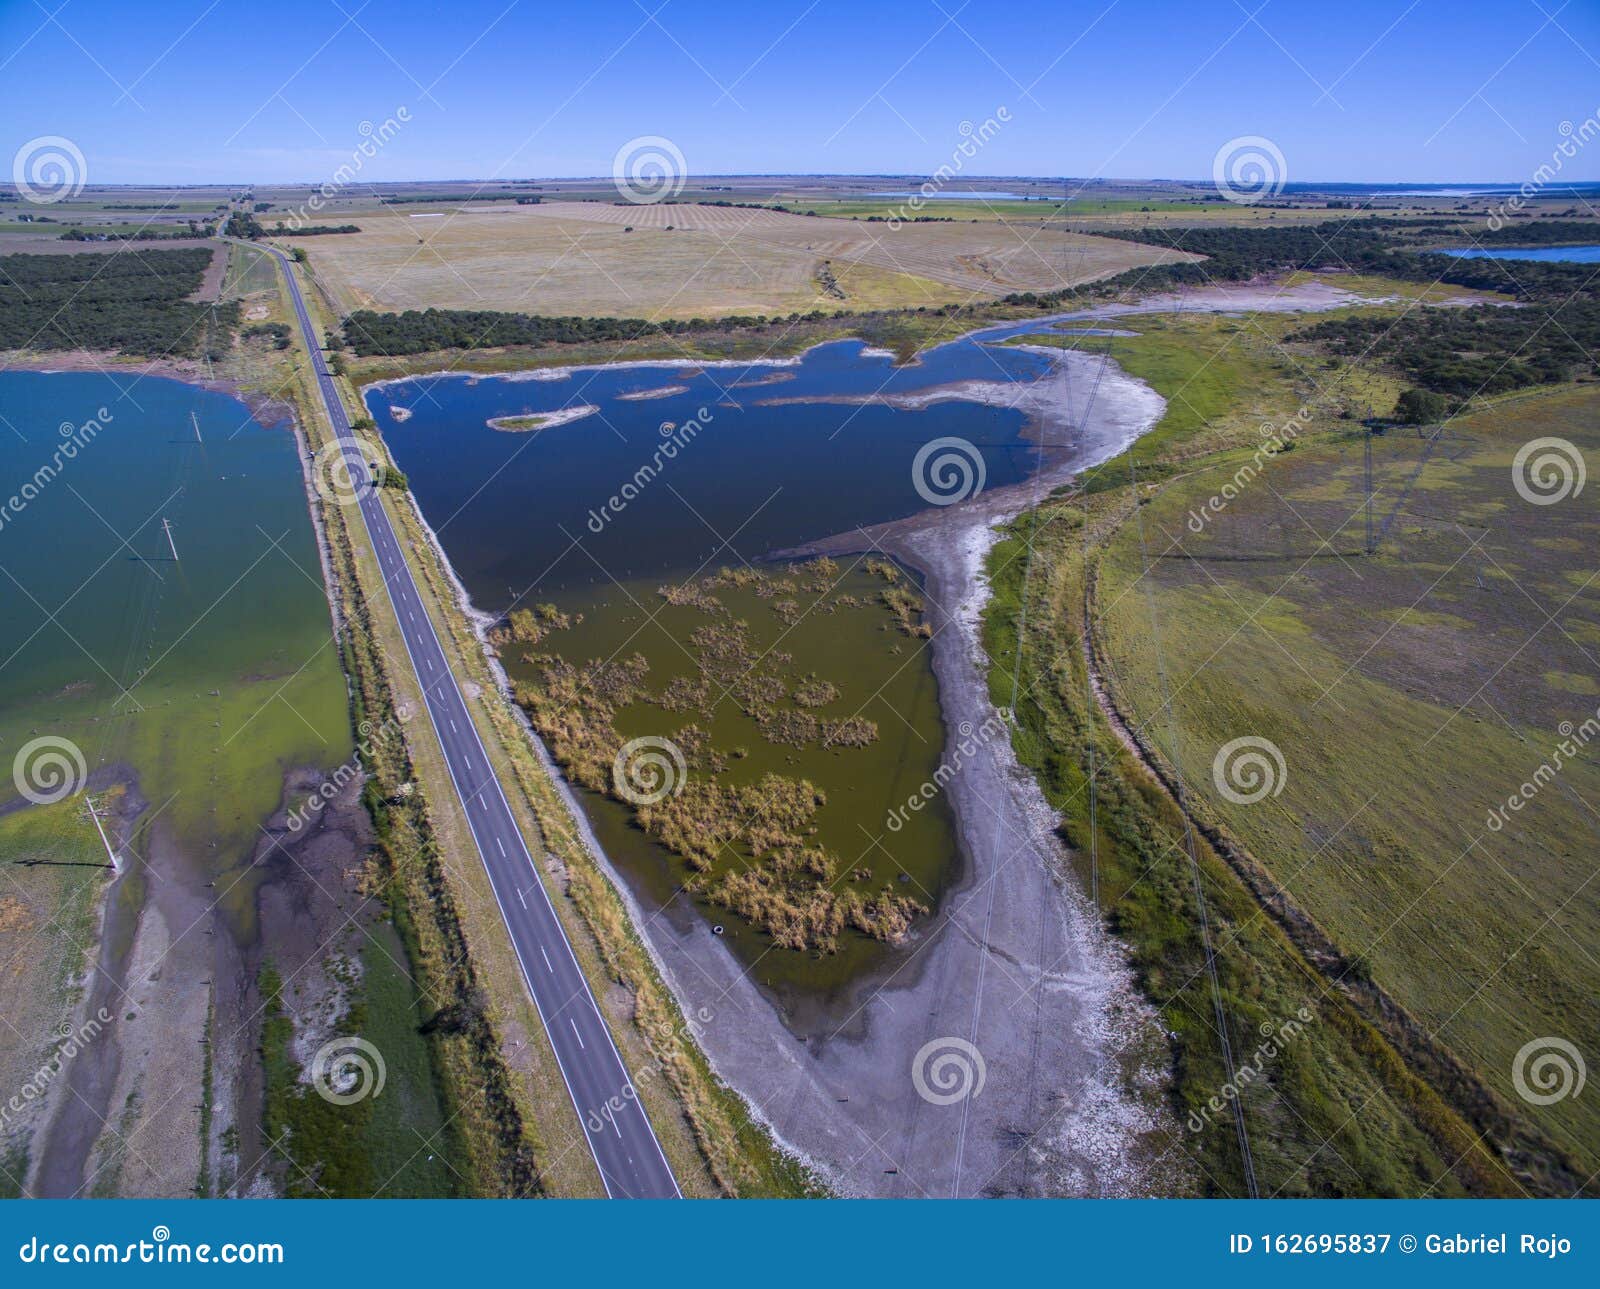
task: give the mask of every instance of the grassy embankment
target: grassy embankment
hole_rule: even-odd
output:
[[[17,1094],[24,1110],[0,1125],[0,1198],[19,1198],[28,1169],[33,1136],[42,1125],[38,1113],[42,1100],[22,1090],[46,1064],[73,1022],[96,945],[98,916],[110,878],[104,853],[81,794],[49,806],[34,807],[0,817],[0,857],[6,876],[0,886],[0,1013],[6,1016],[8,1039],[0,1048],[0,1077],[8,1098]]]
[[[1018,754],[1038,773],[1110,925],[1130,946],[1135,968],[1174,1036],[1175,1096],[1180,1117],[1199,1128],[1184,1140],[1215,1194],[1242,1192],[1230,1104],[1208,1114],[1206,1101],[1223,1090],[1223,1075],[1191,888],[1190,838],[1172,793],[1116,736],[1090,691],[1083,645],[1087,605],[1104,618],[1099,642],[1136,687],[1130,713],[1157,759],[1166,746],[1151,658],[1154,628],[1144,590],[1180,573],[1192,584],[1206,581],[1189,560],[1164,561],[1155,576],[1140,577],[1138,531],[1161,550],[1194,504],[1230,478],[1253,446],[1261,407],[1281,411],[1315,391],[1296,387],[1299,355],[1249,345],[1258,317],[1238,324],[1209,319],[1136,320],[1151,338],[1113,342],[1125,367],[1148,378],[1170,401],[1168,418],[1134,450],[1139,474],[1181,475],[1139,516],[1126,457],[1094,473],[1087,496],[1059,497],[1019,522],[991,559],[996,593],[985,624],[996,700],[1007,703],[1017,673]],[[1518,1193],[1532,1179],[1523,1158],[1512,1168],[1477,1139],[1488,1127],[1473,1097],[1447,1075],[1436,1051],[1389,1013],[1380,987],[1405,984],[1405,963],[1371,964],[1372,987],[1351,975],[1321,927],[1280,883],[1279,848],[1298,838],[1302,862],[1339,824],[1323,820],[1308,834],[1289,811],[1272,811],[1280,830],[1239,843],[1198,809],[1192,843],[1207,902],[1236,1061],[1250,1069],[1257,1037],[1307,1005],[1316,1018],[1262,1066],[1241,1094],[1262,1194]],[[1210,798],[1210,758],[1220,740],[1246,731],[1219,717],[1225,703],[1212,670],[1192,686],[1183,682],[1213,654],[1226,661],[1238,705],[1278,713],[1268,731],[1294,744],[1288,728],[1315,694],[1260,695],[1262,685],[1300,674],[1275,642],[1245,647],[1217,622],[1233,607],[1226,596],[1191,585],[1194,600],[1211,599],[1209,616],[1157,589],[1156,620],[1170,655],[1166,682],[1176,695],[1187,790]],[[1316,735],[1326,753],[1308,782],[1352,765],[1363,775],[1397,774],[1380,717]],[[1348,436],[1338,413],[1376,393],[1361,384],[1330,383],[1320,370],[1327,391],[1282,469]],[[1326,879],[1350,905],[1382,910],[1391,897],[1370,898],[1364,868]],[[1295,631],[1289,614],[1253,603],[1261,631]],[[1449,819],[1459,796],[1413,794]],[[1026,637],[1016,639],[1025,584]],[[1216,453],[1200,461],[1189,455],[1199,442]],[[1356,620],[1349,601],[1327,612]],[[1286,645],[1300,660],[1304,641],[1295,634]],[[1142,650],[1136,670],[1120,651]],[[1153,527],[1157,503],[1166,523]]]
[[[749,1115],[744,1103],[713,1074],[606,874],[594,866],[559,793],[539,763],[513,708],[501,695],[480,642],[461,612],[432,545],[408,502],[391,500],[390,513],[412,557],[421,593],[464,682],[477,688],[474,717],[534,853],[548,856],[540,871],[672,1164],[686,1193],[791,1195],[815,1193],[813,1185]],[[557,1194],[598,1194],[600,1183],[520,974],[493,896],[459,807],[447,791],[442,804],[423,803],[420,785],[450,783],[432,736],[409,730],[410,781],[419,785],[403,811],[390,810],[390,821],[403,824],[407,856],[389,865],[409,905],[432,913],[409,922],[421,943],[413,956],[427,978],[444,965],[461,977],[448,992],[469,1000],[485,1026],[480,1042],[494,1045],[494,1061],[506,1063],[509,1094],[497,1134],[486,1121],[468,1155],[481,1160],[509,1146],[510,1111],[517,1111],[516,1151],[529,1150],[544,1189]],[[420,696],[408,668],[384,670],[379,659],[406,655],[385,605],[362,613],[361,636],[370,642],[366,685],[379,686],[420,711]],[[363,541],[352,543],[344,522],[355,515],[330,506],[330,532],[339,532],[341,586],[359,576],[362,604],[382,579]],[[469,1061],[458,1059],[444,1077],[455,1116],[477,1099]],[[303,422],[327,433],[307,376],[296,387]],[[352,394],[346,394],[351,416],[365,415]],[[488,1061],[491,1052],[475,1045],[474,1057]]]

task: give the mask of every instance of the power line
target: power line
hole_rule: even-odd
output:
[[[1185,841],[1215,1019],[1223,1061],[1226,1085],[1237,1089],[1236,1070],[1216,963],[1216,958],[1182,769],[1178,729],[1171,702],[1157,609],[1150,583],[1150,572],[1134,456],[1130,452],[1129,461],[1136,525],[1142,560],[1141,581],[1151,619],[1152,635],[1162,706],[1166,713],[1177,802],[1184,823]],[[1236,1094],[1232,1099],[1236,1133],[1248,1198],[1260,1198],[1241,1097]]]

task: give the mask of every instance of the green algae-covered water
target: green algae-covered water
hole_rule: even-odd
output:
[[[87,772],[131,771],[150,807],[145,820],[161,818],[187,853],[213,856],[219,878],[247,857],[261,823],[278,806],[287,767],[333,765],[349,752],[347,702],[292,434],[263,424],[236,398],[167,379],[103,374],[0,372],[0,516],[0,803],[21,793],[15,760],[28,744],[44,739],[19,775],[49,775],[41,755],[57,751],[71,775],[77,757]],[[220,882],[243,935],[250,933],[251,884]]]
[[[579,666],[592,659],[645,658],[647,698],[622,707],[615,726],[624,740],[666,737],[687,748],[686,727],[705,730],[709,751],[725,758],[715,778],[727,786],[752,787],[773,773],[814,783],[826,796],[807,841],[834,855],[838,888],[871,894],[887,889],[932,910],[956,863],[951,819],[941,797],[887,827],[887,818],[935,775],[944,740],[935,679],[921,638],[907,634],[882,597],[894,587],[862,561],[842,561],[832,576],[791,575],[784,564],[763,572],[777,585],[792,584],[792,592],[718,586],[706,593],[723,611],[663,600],[660,581],[643,581],[561,598],[577,625],[550,634],[537,649],[505,648],[501,654],[514,683],[536,680],[541,668],[528,660],[547,650]],[[832,990],[883,958],[884,945],[848,930],[829,951],[775,948],[772,936],[723,906],[698,898],[702,911],[765,986]],[[678,856],[647,838],[635,824],[633,806],[610,795],[588,791],[583,800],[607,853],[623,862],[648,908],[664,908],[698,876]],[[869,723],[876,736],[861,746],[779,726],[769,734],[751,714],[746,681],[771,691],[771,708],[780,716]],[[743,623],[749,658],[723,680],[711,675],[708,696],[680,693],[700,679],[706,630],[720,634]],[[714,880],[749,863],[741,847],[721,846],[706,876]],[[692,777],[712,768],[702,762],[688,768]],[[897,570],[897,587],[915,587]]]

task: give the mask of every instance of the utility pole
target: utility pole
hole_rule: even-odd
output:
[[[1375,552],[1375,547],[1373,523],[1373,494],[1372,431],[1370,427],[1365,429],[1364,439],[1365,514],[1365,554],[1371,557]]]
[[[203,443],[201,432],[196,415],[192,410],[190,415],[197,443]]]
[[[92,797],[87,797],[88,807],[96,828],[110,861],[114,874],[120,875],[122,871],[122,864],[119,857],[112,847],[102,825]]]
[[[169,547],[173,562],[178,562],[179,558],[173,537],[170,522],[164,517],[162,521],[163,529],[169,543]]]

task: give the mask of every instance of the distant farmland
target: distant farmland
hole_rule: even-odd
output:
[[[361,214],[361,234],[317,239],[307,247],[313,266],[342,309],[405,310],[431,307],[662,318],[930,306],[994,298],[1018,291],[1047,291],[1139,267],[1193,257],[1128,242],[991,222],[902,224],[808,217],[775,211],[713,206],[550,202],[538,205]]]

